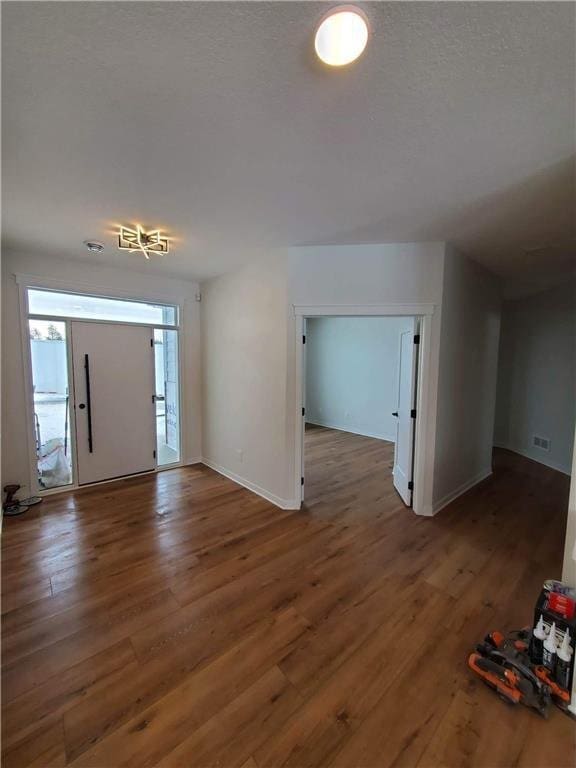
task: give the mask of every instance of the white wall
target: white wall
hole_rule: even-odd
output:
[[[286,376],[287,354],[287,287],[285,259],[279,254],[272,253],[269,258],[205,283],[202,287],[204,428],[203,453],[205,463],[250,487],[282,506],[289,506],[286,466]]]
[[[182,357],[183,407],[182,417],[183,429],[183,461],[189,463],[199,460],[201,453],[200,311],[195,298],[197,285],[191,282],[146,275],[140,272],[130,272],[98,265],[96,255],[92,264],[36,255],[4,252],[2,269],[2,483],[21,483],[24,495],[30,492],[29,451],[25,393],[19,307],[19,293],[14,274],[28,274],[54,281],[53,287],[70,288],[74,286],[87,292],[105,290],[112,295],[179,302],[183,305]]]
[[[289,301],[296,305],[341,305],[403,303],[436,303],[439,307],[442,296],[442,274],[445,243],[402,243],[397,244],[318,246],[309,246],[289,249]]]
[[[298,506],[294,488],[296,447],[296,327],[293,305],[333,304],[430,303],[435,305],[431,331],[431,372],[426,395],[430,401],[430,419],[424,430],[424,441],[433,462],[437,368],[444,245],[440,243],[386,245],[305,247],[271,253],[269,258],[203,284],[204,455],[208,463],[284,506]],[[429,494],[431,513],[432,473],[430,469]]]
[[[306,330],[306,421],[312,423],[391,441],[396,440],[396,420],[391,413],[397,409],[398,399],[399,334],[412,323],[403,318],[353,317],[309,318]]]
[[[440,347],[434,478],[434,511],[436,512],[461,493],[491,473],[501,303],[496,279],[479,265],[463,257],[452,248],[447,248],[444,273]]]
[[[501,351],[499,361],[498,395],[495,434],[496,444],[569,474],[571,470],[576,410],[576,284],[570,282],[557,288],[518,300],[505,302],[503,307]],[[533,445],[533,435],[548,438],[551,442],[549,453]]]

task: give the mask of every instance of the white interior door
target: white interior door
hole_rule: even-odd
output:
[[[81,485],[155,469],[155,411],[152,396],[155,392],[154,369],[153,329],[145,327],[74,321],[71,326],[75,403],[75,410],[78,481]]]
[[[398,391],[398,397],[397,422],[393,477],[393,482],[396,489],[407,506],[412,506],[412,486],[415,420],[417,369],[418,352],[419,346],[415,342],[415,337],[417,330],[416,320],[414,320],[411,329],[402,332],[400,336]]]

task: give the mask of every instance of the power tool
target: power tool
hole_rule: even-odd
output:
[[[476,651],[469,656],[468,665],[488,686],[492,688],[506,701],[515,705],[520,703],[535,709],[544,719],[548,717],[551,694],[550,686],[531,669],[528,654],[530,630],[513,631],[507,638],[499,632],[491,633],[485,637],[484,642],[477,645]]]

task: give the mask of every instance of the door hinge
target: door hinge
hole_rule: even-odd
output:
[[[302,407],[302,416],[306,415],[305,414],[305,407]]]
[[[153,457],[156,458],[156,450],[154,450],[153,453]]]
[[[415,419],[416,417],[416,409],[412,409],[411,412],[411,418]]]
[[[414,344],[419,344],[420,342],[420,334],[415,334],[414,337]]]
[[[408,490],[413,491],[414,487],[414,485],[413,481],[409,481],[408,486]]]
[[[306,335],[303,335],[302,338],[302,343],[305,344],[306,344]]]
[[[301,486],[305,485],[304,484],[304,477],[301,477]]]
[[[150,345],[153,349],[154,345],[154,340],[152,337],[150,340]]]

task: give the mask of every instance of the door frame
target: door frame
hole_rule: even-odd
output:
[[[427,460],[425,439],[430,417],[428,384],[431,370],[431,343],[432,319],[435,309],[435,304],[389,304],[372,305],[293,305],[294,324],[295,400],[294,406],[295,444],[293,483],[293,495],[298,509],[303,502],[304,452],[304,420],[302,413],[305,386],[304,377],[304,362],[305,346],[302,342],[305,319],[319,317],[415,317],[419,322],[420,345],[417,378],[417,395],[414,458],[414,487],[412,499],[412,508],[415,513],[421,515],[429,515],[431,507],[433,468]]]
[[[24,379],[24,390],[26,405],[26,434],[29,469],[29,487],[32,494],[46,496],[86,488],[108,482],[113,482],[142,475],[133,475],[80,486],[78,482],[78,474],[76,444],[75,403],[74,394],[70,329],[73,321],[90,322],[102,324],[140,326],[155,329],[178,331],[178,385],[180,462],[159,467],[157,463],[151,474],[177,468],[185,465],[183,458],[183,421],[182,360],[183,302],[168,296],[136,295],[120,290],[111,291],[106,288],[86,284],[63,281],[23,274],[15,274],[18,287],[19,309],[19,319]],[[70,431],[72,483],[55,488],[44,489],[39,486],[37,475],[37,458],[35,444],[34,406],[31,350],[28,328],[28,319],[51,320],[66,323],[66,351],[69,388]],[[177,323],[173,325],[142,323],[84,318],[65,317],[54,315],[31,314],[29,310],[28,297],[28,290],[33,288],[49,291],[169,306],[177,308]]]

